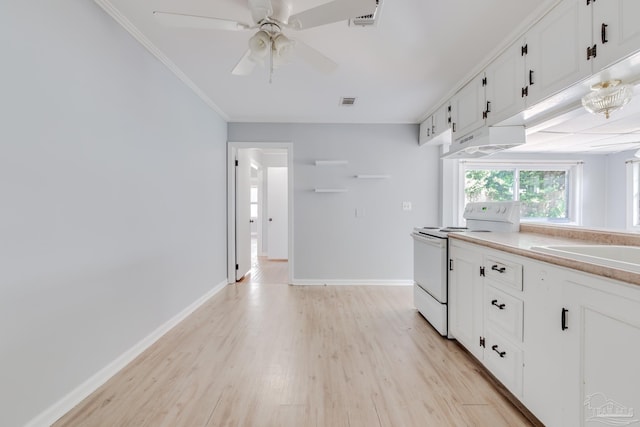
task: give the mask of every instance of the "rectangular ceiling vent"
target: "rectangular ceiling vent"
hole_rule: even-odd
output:
[[[355,104],[356,98],[354,97],[342,97],[340,100],[340,105],[343,106],[352,106]]]
[[[379,14],[382,1],[380,0],[376,0],[376,8],[372,14],[357,17],[349,20],[349,25],[361,26],[363,27],[372,26],[376,25],[379,17]]]

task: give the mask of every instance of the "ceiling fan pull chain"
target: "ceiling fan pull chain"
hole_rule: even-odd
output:
[[[274,44],[273,37],[270,38],[270,42],[269,51],[270,51],[269,60],[270,64],[269,65],[269,84],[273,83],[272,82],[273,68],[273,52]]]

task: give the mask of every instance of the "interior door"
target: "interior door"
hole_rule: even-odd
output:
[[[268,234],[268,259],[288,259],[288,171],[286,167],[269,167],[267,170],[267,198]]]
[[[235,230],[236,242],[235,246],[236,250],[236,281],[241,279],[251,270],[251,235],[250,212],[250,196],[251,178],[250,155],[249,150],[245,149],[239,149],[236,159],[236,166],[235,209],[236,215]]]

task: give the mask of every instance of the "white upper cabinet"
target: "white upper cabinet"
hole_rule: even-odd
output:
[[[427,143],[431,140],[433,136],[432,131],[433,116],[429,116],[428,118],[423,121],[420,125],[419,138],[419,144],[421,145]]]
[[[446,103],[437,110],[433,115],[432,128],[432,132],[435,136],[440,135],[445,132],[450,128],[450,111],[451,109],[449,103]]]
[[[486,124],[490,126],[500,122],[524,110],[525,106],[525,98],[522,94],[522,88],[526,87],[525,80],[525,61],[522,52],[522,47],[525,42],[521,40],[511,46],[485,69],[486,81]]]
[[[443,105],[424,121],[420,125],[420,132],[419,141],[420,145],[428,143],[434,145],[446,144],[451,142],[450,133],[448,138],[444,133],[451,127],[449,126],[450,120],[450,111],[451,109],[449,103]]]
[[[461,137],[481,127],[485,124],[485,119],[483,113],[486,108],[484,79],[485,75],[481,73],[454,95],[451,100],[451,112],[453,139]]]
[[[640,49],[640,0],[600,0],[596,1],[590,0],[590,6],[593,11],[593,43],[596,47],[597,53],[593,66],[593,71],[597,72]]]
[[[527,106],[531,106],[552,95],[591,75],[591,61],[587,60],[587,48],[590,44],[591,36],[591,16],[590,9],[585,5],[586,0],[565,0],[560,3],[546,15],[526,33],[524,47],[526,68],[525,72],[526,84],[522,89],[526,99]],[[612,0],[601,0],[605,2]]]

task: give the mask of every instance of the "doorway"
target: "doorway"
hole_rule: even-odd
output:
[[[229,284],[248,278],[253,283],[292,283],[293,271],[293,189],[292,148],[290,143],[245,143],[229,142],[228,149],[228,269]]]

